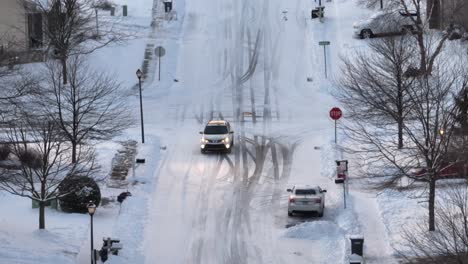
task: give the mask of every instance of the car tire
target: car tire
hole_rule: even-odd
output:
[[[230,154],[232,151],[232,146],[229,146],[231,147],[227,149],[226,152],[226,153]]]
[[[318,213],[318,215],[319,217],[323,217],[324,213],[325,206],[323,206],[321,212]]]
[[[288,216],[291,217],[293,216],[293,213],[292,212],[288,212]]]
[[[361,38],[364,39],[372,38],[373,37],[373,33],[372,32],[370,29],[365,29],[361,31]]]

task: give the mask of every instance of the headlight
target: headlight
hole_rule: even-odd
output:
[[[203,143],[208,143],[208,140],[204,138],[202,138],[201,141]]]
[[[225,143],[229,143],[230,140],[229,137],[227,137],[223,139],[224,144]]]

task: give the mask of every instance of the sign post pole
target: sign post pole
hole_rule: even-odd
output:
[[[158,81],[160,81],[161,66],[161,56],[158,56]]]
[[[161,46],[159,46],[155,48],[155,54],[158,58],[158,81],[160,81],[161,65],[161,57],[165,55],[165,49]]]
[[[327,78],[327,68],[326,51],[326,46],[329,45],[330,45],[330,41],[319,41],[319,45],[322,46],[323,46],[324,50],[324,64],[325,78]]]
[[[325,45],[323,46],[324,50],[324,62],[325,68],[324,66],[325,70],[325,78],[327,78],[327,67],[326,52],[326,48],[325,48],[326,46]]]
[[[335,121],[335,145],[337,142],[337,120],[333,120]]]

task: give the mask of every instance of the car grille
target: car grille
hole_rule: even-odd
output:
[[[223,141],[221,140],[208,140],[209,143],[220,143]]]

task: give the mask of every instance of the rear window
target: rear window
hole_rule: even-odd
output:
[[[204,134],[227,134],[228,132],[228,130],[226,126],[206,126],[204,132]]]
[[[297,189],[295,192],[296,195],[315,195],[316,193],[315,189]]]

